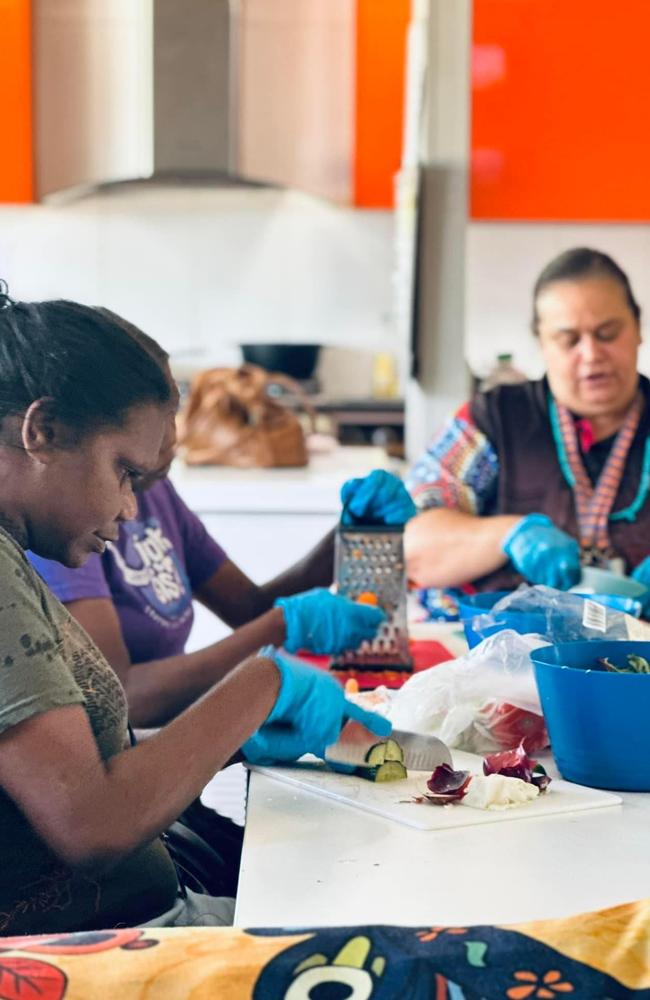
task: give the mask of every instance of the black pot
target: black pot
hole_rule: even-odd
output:
[[[281,372],[299,380],[304,380],[312,377],[316,366],[321,345],[299,344],[268,344],[260,343],[240,345],[245,362],[258,365],[269,371]]]

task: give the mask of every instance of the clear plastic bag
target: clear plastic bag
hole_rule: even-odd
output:
[[[531,586],[524,585],[499,600],[490,611],[472,619],[472,630],[483,638],[493,634],[497,628],[515,628],[520,632],[538,634],[553,642],[558,643],[596,639],[626,640],[631,637],[631,623],[635,621],[631,616],[575,593],[561,591],[543,585]]]
[[[549,745],[529,654],[532,650],[549,644],[538,636],[519,634],[511,630],[503,630],[485,640],[464,656],[415,674],[393,695],[388,714],[395,727],[437,736],[450,747],[477,753],[487,753],[516,746],[523,740],[526,750],[532,753]]]

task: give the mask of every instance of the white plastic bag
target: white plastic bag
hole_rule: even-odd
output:
[[[414,674],[393,697],[388,714],[394,727],[437,736],[450,747],[477,753],[487,753],[516,746],[523,740],[527,752],[534,752],[549,744],[529,654],[532,650],[549,644],[539,636],[519,634],[511,630],[504,630],[486,639],[464,656]]]

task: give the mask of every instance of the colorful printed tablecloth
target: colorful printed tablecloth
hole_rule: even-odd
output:
[[[59,937],[0,938],[0,1000],[330,1000],[529,1000],[650,998],[650,899],[578,917],[503,927],[351,927],[310,930],[166,929],[95,931]]]

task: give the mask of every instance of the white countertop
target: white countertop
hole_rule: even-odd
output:
[[[303,468],[243,469],[219,466],[186,467],[179,459],[174,463],[171,473],[172,482],[188,506],[199,514],[214,513],[256,513],[263,512],[284,513],[316,513],[337,514],[340,510],[339,490],[346,478],[365,476],[375,468],[394,469],[396,465],[381,448],[337,445],[331,453],[311,455],[309,465]]]
[[[329,926],[366,923],[408,925],[458,925],[514,922],[559,917],[634,900],[650,894],[650,852],[647,845],[650,822],[650,794],[623,794],[624,806],[439,831],[420,831],[301,790],[254,772],[250,782],[244,849],[235,920],[237,926]]]

